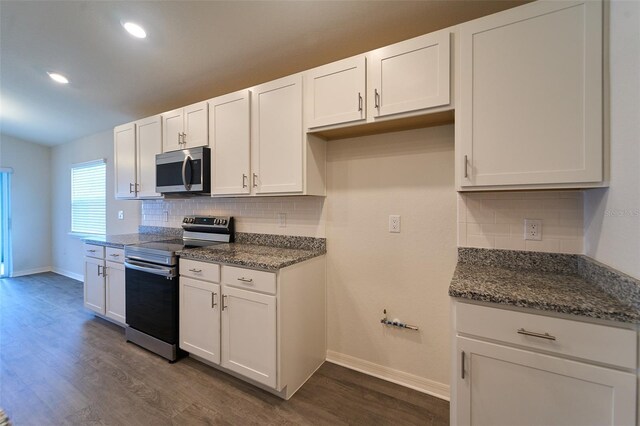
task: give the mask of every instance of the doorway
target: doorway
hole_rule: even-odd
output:
[[[11,249],[11,232],[10,201],[11,199],[10,194],[12,169],[8,168],[0,168],[0,278],[5,277],[10,277],[12,272]]]

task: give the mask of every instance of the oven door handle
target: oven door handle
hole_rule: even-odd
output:
[[[160,275],[169,278],[175,278],[175,269],[170,267],[166,267],[154,265],[145,264],[130,260],[126,260],[124,264],[125,267],[131,269],[156,275]]]

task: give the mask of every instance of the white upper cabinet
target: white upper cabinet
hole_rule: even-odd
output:
[[[207,102],[203,101],[186,107],[167,112],[162,114],[163,126],[163,152],[166,152],[208,145],[208,121]]]
[[[353,123],[366,120],[366,57],[364,55],[347,59],[316,68],[305,73],[305,103],[307,118],[307,127],[311,129],[323,126],[345,123]]]
[[[162,147],[162,122],[160,116],[154,116],[116,127],[114,131],[115,198],[123,199],[158,198],[163,196],[155,192],[156,180],[155,169],[155,155],[161,153]]]
[[[115,197],[121,199],[136,198],[136,127],[135,123],[128,123],[114,128],[115,186]]]
[[[155,155],[162,153],[162,122],[161,117],[157,115],[136,122],[136,138],[137,142],[136,147],[136,166],[137,198],[150,198],[161,197],[162,195],[156,192],[156,168]]]
[[[212,153],[212,164],[211,191],[212,195],[247,194],[251,193],[250,182],[250,108],[251,92],[248,89],[209,100],[209,136]]]
[[[456,174],[459,189],[501,189],[535,187],[543,188],[575,186],[592,186],[603,180],[602,91],[602,3],[598,1],[563,1],[559,2],[535,2],[463,24],[460,28],[460,82],[456,107]]]
[[[450,101],[450,43],[451,33],[447,29],[378,49],[368,54],[369,60],[369,84],[368,93],[371,115],[374,119],[402,113],[410,112],[448,105]]]
[[[256,194],[281,193],[303,193],[303,143],[302,74],[298,74],[253,87],[252,112],[252,170],[251,183]]]

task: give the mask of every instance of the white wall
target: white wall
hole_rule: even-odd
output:
[[[585,242],[586,254],[629,275],[640,279],[640,1],[611,1],[610,6],[610,134],[610,162],[611,168],[610,185],[608,189],[589,190],[585,192]]]
[[[105,158],[107,165],[106,185],[107,195],[107,234],[118,234],[135,233],[140,223],[140,202],[133,200],[114,200],[114,168],[113,131],[107,131],[61,145],[52,148],[51,161],[51,187],[52,200],[51,205],[52,219],[52,264],[54,271],[80,279],[83,275],[83,261],[82,244],[79,238],[69,235],[71,223],[71,176],[70,172],[72,164]],[[117,220],[118,210],[124,210],[125,220]]]
[[[454,134],[452,125],[327,142],[327,224],[328,346],[330,359],[448,397],[449,369],[449,305],[448,288],[457,259],[456,238],[456,192],[454,186]],[[392,329],[382,325],[383,309],[387,309],[388,315],[419,327],[420,331]],[[401,215],[401,234],[388,233],[388,217],[391,213]]]
[[[12,251],[14,276],[46,271],[51,268],[51,231],[50,214],[51,202],[49,181],[50,177],[50,164],[51,150],[47,147],[0,134],[0,167],[10,167],[14,170],[11,180]]]

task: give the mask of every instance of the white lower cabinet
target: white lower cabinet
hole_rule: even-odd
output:
[[[222,332],[222,366],[270,387],[276,387],[276,297],[255,292],[223,286]]]
[[[102,275],[104,266],[104,260],[90,257],[85,257],[84,280],[84,306],[89,309],[99,314],[104,315],[105,313],[105,281]]]
[[[454,377],[452,381],[451,420],[456,425],[634,425],[636,417],[636,377],[635,373],[636,335],[634,330],[625,329],[463,303],[454,302],[453,309],[455,321]],[[505,338],[505,329],[510,329],[513,333]],[[607,364],[602,362],[603,357],[609,359]],[[594,327],[593,333],[589,334],[589,327]],[[610,355],[611,351],[624,353]],[[629,365],[627,361],[632,359],[634,365]],[[607,336],[606,329],[612,332]]]
[[[125,317],[125,269],[123,263],[108,261],[106,262],[105,291],[106,299],[105,312],[105,316],[114,320],[122,324],[126,324]]]
[[[125,302],[125,269],[123,264],[124,256],[123,249],[107,247],[105,255],[105,248],[93,245],[85,244],[84,291],[84,306],[92,311],[121,325],[126,325]],[[111,259],[105,262],[105,257]]]
[[[180,348],[214,363],[220,363],[220,285],[213,283],[181,276],[179,294],[180,306],[179,310],[180,314],[179,326],[180,342]]]
[[[326,356],[325,279],[325,257],[321,256],[273,272],[259,271],[232,266],[215,264],[185,259],[180,259],[180,348],[218,368],[246,379],[287,400],[297,391],[324,361]]]

